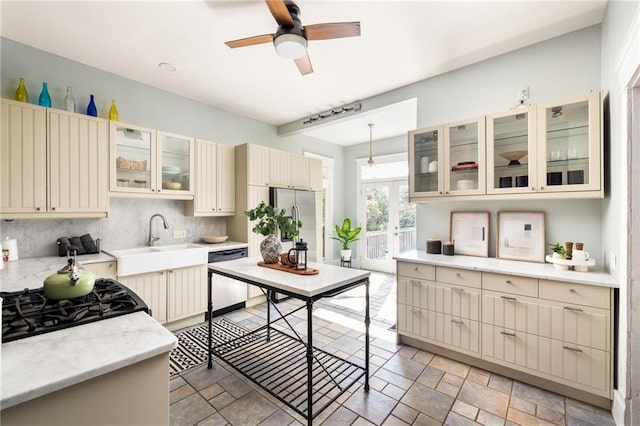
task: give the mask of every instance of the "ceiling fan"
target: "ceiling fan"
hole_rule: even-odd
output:
[[[264,34],[226,42],[225,44],[232,48],[242,47],[273,42],[276,51],[280,56],[294,60],[301,74],[305,75],[314,72],[306,49],[308,41],[360,36],[360,22],[325,23],[303,26],[299,16],[301,9],[291,0],[265,0],[270,11],[279,26],[274,34]]]

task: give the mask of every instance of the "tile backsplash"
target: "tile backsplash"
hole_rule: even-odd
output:
[[[153,223],[154,234],[160,237],[157,245],[164,245],[188,242],[199,242],[202,235],[226,235],[226,218],[204,218],[184,216],[184,201],[174,200],[153,200],[129,198],[112,198],[110,202],[109,217],[102,219],[44,219],[1,221],[0,226],[0,235],[3,240],[7,237],[17,239],[19,256],[23,258],[47,256],[57,256],[57,247],[56,240],[60,237],[80,236],[89,233],[94,239],[101,238],[101,248],[119,249],[143,246],[147,244],[149,229],[149,218],[157,212],[165,217],[169,225],[169,229],[164,229],[161,218],[154,218]],[[173,240],[173,230],[186,230],[186,238]]]

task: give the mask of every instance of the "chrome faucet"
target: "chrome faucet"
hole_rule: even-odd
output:
[[[167,222],[165,218],[162,214],[153,214],[150,219],[149,222],[149,234],[148,245],[150,246],[154,246],[155,244],[160,238],[158,235],[154,236],[152,233],[152,222],[155,217],[159,217],[162,218],[163,222],[164,229],[168,229],[169,228],[169,224]]]

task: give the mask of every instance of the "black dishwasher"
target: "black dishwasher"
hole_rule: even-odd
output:
[[[243,282],[214,274],[212,280],[213,318],[231,311],[244,308],[247,297],[247,284]],[[248,248],[239,248],[237,249],[230,249],[221,251],[209,252],[208,257],[208,263],[215,263],[239,259],[248,257]]]

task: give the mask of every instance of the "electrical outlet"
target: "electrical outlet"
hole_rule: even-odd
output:
[[[529,98],[529,91],[528,87],[527,87],[520,89],[518,92],[518,101],[521,102],[527,101]]]
[[[173,239],[182,239],[186,238],[186,230],[174,230],[173,233]]]

